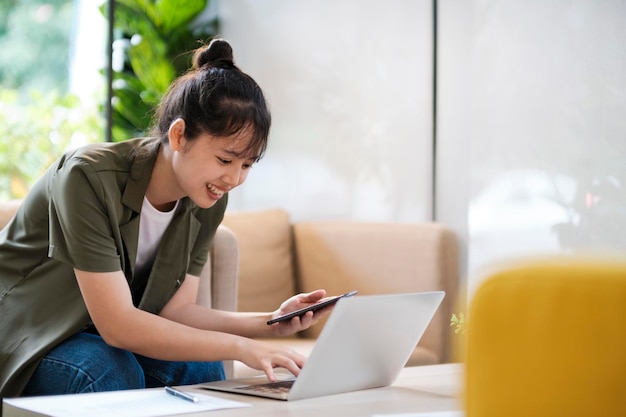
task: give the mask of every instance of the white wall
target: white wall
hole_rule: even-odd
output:
[[[331,218],[388,221],[423,221],[431,218],[432,161],[432,21],[430,1],[391,0],[386,2],[365,0],[316,1],[298,0],[228,0],[217,3],[222,36],[231,41],[238,65],[257,80],[269,100],[274,115],[268,154],[253,170],[244,186],[230,194],[230,211],[280,207],[287,209],[294,220]]]

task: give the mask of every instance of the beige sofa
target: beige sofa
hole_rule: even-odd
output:
[[[230,311],[273,311],[286,299],[296,293],[325,288],[329,296],[355,289],[361,294],[391,293],[442,290],[446,291],[446,297],[407,365],[420,365],[446,362],[450,357],[450,334],[449,319],[456,300],[458,284],[458,254],[456,238],[450,230],[436,223],[413,224],[352,222],[344,221],[291,222],[287,212],[277,209],[251,212],[229,212],[218,230],[208,262],[203,271],[198,298],[200,304]],[[324,323],[320,322],[312,328],[293,337],[266,340],[289,346],[306,355],[310,352]],[[227,361],[225,367],[227,377],[260,374],[241,363]],[[0,229],[8,222],[19,205],[19,200],[0,204]]]
[[[407,364],[416,365],[443,363],[450,359],[450,317],[456,304],[458,281],[458,246],[456,237],[448,228],[436,223],[381,223],[346,221],[291,222],[287,212],[277,209],[260,211],[227,213],[223,224],[235,234],[239,248],[238,311],[270,311],[276,309],[282,301],[295,293],[324,288],[330,296],[356,289],[361,294],[373,294],[443,290],[447,293],[441,306]],[[270,341],[289,346],[305,354],[309,353],[323,326],[323,322],[295,337],[275,339]],[[235,363],[234,370],[236,376],[259,374],[240,363]]]

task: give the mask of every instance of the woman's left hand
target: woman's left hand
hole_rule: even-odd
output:
[[[320,319],[328,314],[333,309],[330,307],[326,307],[314,312],[310,311],[301,316],[296,316],[289,320],[273,324],[273,332],[277,335],[289,335],[304,330],[317,323]],[[283,302],[279,308],[272,315],[272,319],[299,309],[318,303],[325,297],[326,293],[325,289],[319,289],[311,292],[299,294],[292,297]]]

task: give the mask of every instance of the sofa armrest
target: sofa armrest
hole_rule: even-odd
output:
[[[204,306],[217,309],[229,311],[236,311],[237,307],[238,275],[238,265],[239,261],[238,246],[235,236],[227,227],[220,225],[217,230],[207,262],[203,269],[200,278],[200,282],[197,303]]]
[[[207,307],[229,311],[236,311],[237,307],[239,254],[237,241],[233,232],[221,224],[217,229],[207,262],[201,273],[197,299],[197,303]],[[233,361],[224,361],[224,367],[227,378],[233,377]]]

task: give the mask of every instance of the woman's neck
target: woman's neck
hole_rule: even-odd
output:
[[[169,157],[170,149],[166,146],[161,146],[158,153],[152,172],[151,177],[146,193],[146,197],[153,207],[160,211],[167,211],[171,210],[179,199],[183,196],[176,192],[178,188],[175,183],[174,176],[171,167],[171,162]]]

